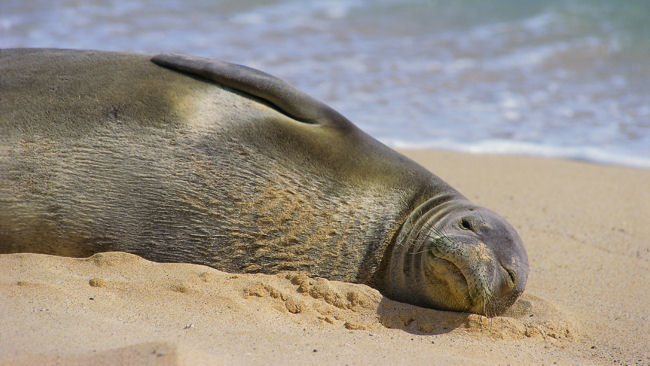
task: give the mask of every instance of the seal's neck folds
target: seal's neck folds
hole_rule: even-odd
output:
[[[416,244],[418,248],[411,248],[412,251],[419,250],[425,235],[420,235],[429,232],[434,223],[441,221],[444,216],[461,205],[470,205],[470,202],[458,194],[446,193],[435,196],[425,201],[415,208],[407,217],[400,229],[396,237],[395,244],[397,246],[409,243],[409,246]]]
[[[399,300],[418,303],[417,299],[410,299],[415,292],[403,290],[413,287],[420,271],[420,258],[425,251],[428,235],[435,223],[443,220],[448,213],[462,205],[472,205],[463,196],[455,192],[449,192],[433,196],[420,204],[407,216],[396,235],[390,250],[390,257],[386,257],[387,267],[382,276],[383,286],[389,296]]]

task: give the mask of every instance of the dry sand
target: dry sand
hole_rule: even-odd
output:
[[[435,151],[407,151],[409,155],[475,201],[504,215],[518,230],[528,250],[531,269],[526,293],[507,314],[493,318],[425,309],[394,302],[366,286],[309,278],[301,274],[257,275],[229,274],[199,265],[154,263],[126,253],[103,253],[84,259],[28,254],[0,255],[0,364],[157,364],[166,365],[229,364],[550,364],[650,364],[650,328],[648,320],[650,292],[650,171],[556,160],[508,156],[472,155]]]

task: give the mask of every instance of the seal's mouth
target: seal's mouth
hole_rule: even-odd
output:
[[[481,255],[481,250],[468,250],[460,248],[466,247],[448,237],[443,237],[429,250],[429,273],[440,283],[445,287],[441,289],[446,294],[440,294],[440,300],[445,302],[444,307],[457,311],[467,311],[486,315],[487,309],[491,296],[489,275],[490,271],[489,256]]]
[[[430,274],[440,285],[439,303],[436,307],[444,308],[455,311],[469,311],[473,306],[474,302],[471,295],[470,284],[471,282],[461,268],[452,261],[435,255],[436,254],[430,253],[429,260],[429,270]]]

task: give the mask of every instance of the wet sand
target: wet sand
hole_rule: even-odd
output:
[[[505,314],[494,318],[420,308],[395,302],[366,286],[309,278],[296,272],[273,275],[230,274],[199,265],[154,263],[126,253],[102,253],[83,259],[31,254],[0,255],[0,364],[145,364],[166,365],[228,364],[435,364],[638,364],[650,363],[648,308],[650,297],[650,171],[569,161],[512,156],[472,155],[428,150],[404,152],[475,201],[500,213],[518,229],[528,251],[531,268],[526,294]]]

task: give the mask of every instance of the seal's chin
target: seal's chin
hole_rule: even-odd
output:
[[[468,282],[466,277],[458,266],[449,260],[438,257],[430,253],[428,260],[428,275],[429,283],[435,296],[432,300],[434,307],[439,308],[456,311],[468,311],[471,301]]]
[[[429,279],[434,306],[450,310],[469,312],[492,316],[501,312],[511,304],[509,293],[514,285],[507,270],[501,266],[492,253],[485,244],[473,238],[460,235],[440,237],[433,239],[428,247],[427,266],[426,275]]]
[[[434,307],[447,310],[469,312],[490,316],[498,315],[512,305],[520,293],[511,289],[514,285],[507,270],[502,267],[492,259],[484,256],[479,261],[471,251],[458,256],[438,256],[430,251],[428,258],[427,275],[431,288],[430,294],[434,294],[430,304]]]
[[[437,308],[455,311],[471,312],[486,315],[494,314],[489,307],[492,297],[492,291],[489,284],[497,281],[490,281],[490,277],[495,277],[488,268],[492,266],[486,266],[480,270],[467,268],[467,258],[443,258],[431,252],[428,257],[427,276],[430,280],[431,294],[435,294],[431,304]]]

